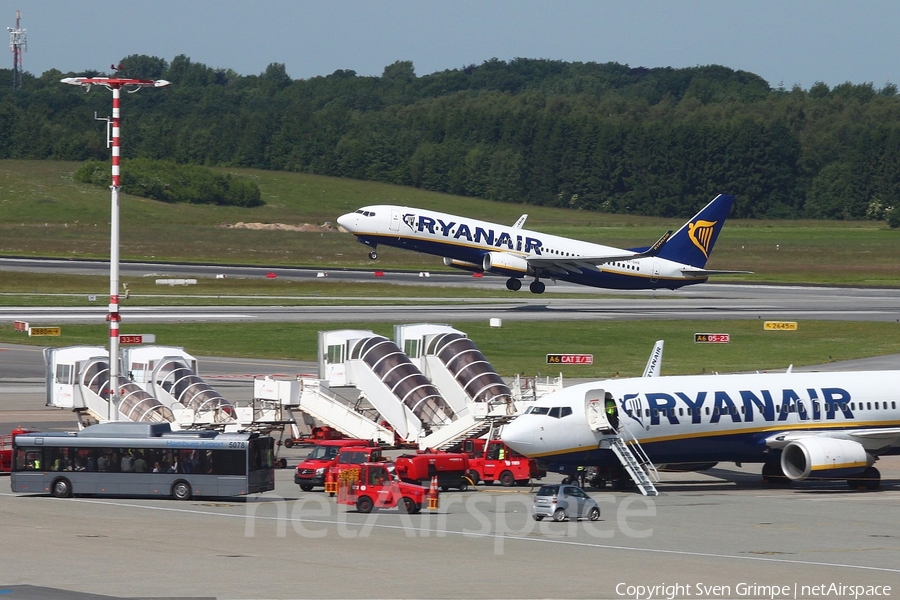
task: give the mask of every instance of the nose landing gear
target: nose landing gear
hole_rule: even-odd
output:
[[[374,260],[376,260],[378,256],[377,252],[375,250],[371,250],[368,255],[369,259]]]

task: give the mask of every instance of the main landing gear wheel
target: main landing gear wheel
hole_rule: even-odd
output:
[[[545,290],[545,285],[542,281],[535,280],[530,284],[529,288],[532,293],[537,294],[542,294]]]
[[[771,462],[764,464],[762,470],[762,480],[764,484],[775,486],[788,486],[792,483],[788,477],[784,475],[779,463]]]
[[[374,250],[373,250],[369,252],[368,257],[372,260],[376,260],[378,256],[377,252]]]
[[[508,278],[506,285],[507,289],[511,291],[517,291],[521,289],[522,283],[518,278]]]

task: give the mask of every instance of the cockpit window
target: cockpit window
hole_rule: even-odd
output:
[[[356,211],[354,211],[358,214],[360,214],[367,217],[374,217],[376,213],[372,211],[362,210],[364,209],[359,209]]]
[[[562,406],[560,415],[561,417],[565,417],[571,415],[573,411],[571,407],[563,407]]]
[[[559,418],[560,416],[560,407],[552,407],[549,412],[549,416],[553,418]]]
[[[533,407],[531,414],[544,415],[548,414],[549,410],[550,410],[549,407]]]

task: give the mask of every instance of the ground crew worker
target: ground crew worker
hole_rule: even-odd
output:
[[[612,398],[606,398],[605,403],[605,409],[608,421],[610,425],[613,429],[618,430],[618,420],[616,407],[615,402]]]

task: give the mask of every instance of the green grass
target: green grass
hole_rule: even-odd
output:
[[[415,269],[442,270],[440,258],[389,248],[380,248],[377,264],[366,259],[367,250],[347,234],[327,231],[303,232],[259,231],[224,228],[220,225],[249,222],[321,225],[366,204],[390,203],[440,210],[496,222],[513,223],[522,213],[529,212],[528,226],[539,231],[623,247],[645,245],[655,241],[664,230],[681,226],[682,220],[614,215],[485,201],[384,184],[302,174],[241,169],[219,169],[252,177],[260,187],[266,206],[251,209],[209,206],[173,205],[123,195],[121,201],[121,254],[123,259],[288,266]],[[883,222],[762,221],[733,220],[725,225],[708,268],[752,270],[756,275],[722,278],[734,281],[900,286],[900,269],[895,258],[900,254],[900,231],[889,230]],[[87,258],[109,257],[109,192],[71,180],[78,163],[46,161],[0,161],[0,255]]]
[[[766,332],[759,321],[683,321],[609,322],[585,321],[537,323],[506,321],[502,328],[492,328],[483,322],[456,322],[453,326],[467,333],[501,375],[554,375],[560,372],[566,377],[640,376],[655,340],[663,338],[666,342],[662,366],[664,375],[782,369],[791,364],[799,366],[900,352],[900,323],[831,322],[817,321],[802,322],[796,332]],[[155,333],[157,344],[182,346],[193,355],[208,355],[316,361],[317,331],[347,328],[369,330],[388,337],[393,337],[393,325],[347,322],[324,325],[313,323],[215,323],[126,325],[122,333]],[[0,326],[0,342],[41,344],[57,346],[106,343],[108,332],[106,325],[63,325],[60,338],[28,338],[5,324]],[[545,364],[547,353],[593,353],[593,365],[556,367]],[[694,344],[693,333],[731,333],[731,344]]]

